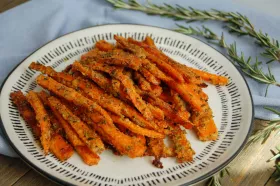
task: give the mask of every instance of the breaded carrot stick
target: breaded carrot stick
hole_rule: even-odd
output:
[[[50,150],[60,161],[64,161],[68,159],[73,155],[74,151],[71,145],[70,145],[64,140],[62,136],[56,133],[56,134],[53,135],[50,144]]]
[[[92,58],[94,59],[99,57],[101,53],[102,55],[103,51],[101,51],[97,48],[95,48],[86,53],[81,56],[81,62],[82,62],[88,59],[92,59]]]
[[[227,85],[229,80],[228,79],[228,78],[214,74],[209,73],[204,71],[198,70],[190,67],[186,67],[197,75],[200,76],[203,80],[215,85]]]
[[[157,78],[150,72],[146,69],[142,67],[139,69],[139,73],[140,73],[144,76],[146,80],[150,82],[151,84],[156,85],[160,85],[161,81]]]
[[[154,42],[151,37],[147,36],[146,37],[144,41],[144,43],[150,46],[155,47],[156,47]]]
[[[15,91],[17,92],[12,92],[10,95],[13,102],[16,106],[18,109],[20,114],[25,121],[32,129],[32,130],[36,137],[40,137],[41,135],[41,130],[39,125],[37,125],[37,123],[34,111],[31,106],[28,102],[26,98],[21,91]]]
[[[113,50],[114,46],[113,45],[109,43],[104,40],[99,40],[101,41],[96,42],[95,47],[102,51],[109,51]]]
[[[175,149],[171,147],[168,147],[164,146],[163,153],[163,157],[175,157],[176,156],[175,153]]]
[[[152,138],[148,138],[148,149],[151,153],[151,154],[155,156],[155,158],[160,159],[162,156],[163,155],[164,143],[163,139],[157,138],[159,139]]]
[[[174,91],[171,91],[172,103],[175,110],[175,112],[180,112],[184,113],[185,111],[190,117],[190,114],[187,109],[186,103],[182,100],[178,93]],[[179,123],[186,129],[191,129],[193,125],[190,121],[189,122]]]
[[[180,82],[178,83],[183,83],[185,82],[183,77],[180,72],[179,72],[170,65],[167,63],[166,63],[160,59],[156,56],[148,53],[147,56],[148,59],[157,65],[159,69],[160,69],[174,79],[174,80]]]
[[[153,120],[154,117],[153,116],[150,110],[147,105],[142,99],[140,95],[138,94],[137,93],[133,85],[133,84],[132,80],[122,73],[122,69],[120,68],[115,67],[97,63],[93,64],[90,64],[90,68],[94,69],[92,70],[97,70],[105,72],[109,74],[120,81],[124,85],[125,89],[125,91],[129,96],[131,100],[134,105],[143,115],[147,120]]]
[[[188,103],[189,103],[191,107],[195,110],[200,111],[203,104],[204,104],[204,100],[197,95],[190,86],[186,86],[185,84],[179,84],[173,81],[166,81],[165,83],[172,89],[176,91],[182,98],[183,99]]]
[[[162,87],[158,85],[151,85],[152,89],[151,94],[157,97],[160,96],[163,91]]]
[[[44,106],[47,111],[48,115],[49,115],[52,127],[54,133],[61,134],[62,136],[63,132],[63,128],[62,127],[50,109],[48,101],[48,97],[49,97],[51,96],[44,91],[42,91],[37,93],[36,93],[40,99]]]
[[[83,145],[81,146],[76,146],[75,148],[77,152],[81,157],[86,164],[89,165],[97,165],[100,160],[100,157],[96,154],[91,151],[87,146]]]
[[[56,98],[55,97],[51,97],[47,99],[49,100],[49,102],[52,107],[52,108],[56,109],[56,112],[59,112],[62,116],[73,128],[77,133],[80,138],[81,139],[85,142],[92,152],[97,153],[101,153],[105,148],[103,143],[98,135],[83,122],[81,121],[79,117],[75,116],[71,111]]]
[[[28,125],[30,125],[33,131],[38,138],[41,136],[41,130],[39,126],[37,124],[35,113],[33,109],[31,107],[26,98],[21,91],[19,91],[11,93],[11,98],[18,108],[21,115]],[[51,138],[50,145],[50,150],[60,161],[64,161],[71,157],[73,153],[73,148],[58,134],[53,134],[55,135]]]
[[[134,78],[137,82],[138,80],[138,85],[141,90],[146,91],[150,91],[152,90],[151,85],[139,72],[135,72],[134,74]]]
[[[160,139],[148,138],[148,149],[150,152],[155,158],[152,163],[154,163],[152,164],[158,168],[163,168],[163,166],[161,162],[160,161],[160,157],[161,159],[163,155],[164,145],[165,147],[163,140],[164,139]]]
[[[183,112],[179,111],[175,112],[169,104],[158,98],[153,97],[149,96],[148,98],[147,96],[147,101],[152,104],[156,106],[157,106],[162,109],[167,117],[167,119],[172,120],[175,122],[182,123],[189,122],[189,120],[190,114],[187,112]]]
[[[52,110],[53,110],[54,114],[59,121],[63,128],[66,134],[67,138],[73,146],[77,152],[83,160],[87,165],[96,165],[100,161],[100,157],[95,153],[93,153],[83,141],[79,138],[77,134],[74,130],[63,118],[56,110],[52,105],[50,105]]]
[[[153,138],[164,138],[164,135],[160,133],[156,132],[155,131],[143,128],[133,123],[127,118],[121,117],[123,116],[118,116],[114,114],[109,115],[111,116],[115,124],[116,123],[122,126],[123,126],[132,132],[136,133],[134,134],[139,134],[145,136],[147,136]]]
[[[41,138],[40,136],[41,143],[43,147],[45,155],[47,155],[49,152],[51,137],[51,126],[50,119],[42,103],[35,92],[31,91],[26,96],[28,101],[34,110],[36,114],[36,119],[40,126],[41,132]]]
[[[129,51],[134,54],[138,57],[143,59],[146,58],[146,54],[145,50],[138,46],[130,43],[124,38],[120,36],[114,35],[114,38],[117,42],[117,46],[127,50],[128,51]]]
[[[189,142],[186,137],[185,131],[182,131],[179,127],[175,127],[170,135],[170,137],[174,144],[176,157],[178,162],[180,163],[192,161],[193,160],[193,156],[195,153],[191,147]]]
[[[197,135],[201,141],[203,141],[216,140],[218,137],[218,131],[213,119],[211,114],[211,116],[207,117],[201,118],[198,125],[194,126],[194,129]]]
[[[165,81],[172,81],[172,78],[171,78],[167,76],[154,64],[149,61],[150,60],[145,59],[144,61],[143,59],[143,68],[150,72],[152,74],[157,78],[160,80]]]
[[[89,99],[85,97],[73,89],[61,84],[49,77],[43,76],[44,75],[39,75],[37,78],[37,83],[44,88],[65,99],[77,105],[85,108],[89,110],[90,111],[96,111],[100,113],[104,118],[107,122],[112,123],[112,120],[106,111],[96,103]]]
[[[96,60],[96,62],[101,63],[105,63],[107,64],[119,66],[126,67],[130,68],[134,70],[138,70],[142,64],[141,59],[140,59],[135,56],[128,53],[122,53],[122,55],[116,55],[113,53],[109,52],[100,56],[100,58]],[[109,55],[109,57],[105,56],[108,55]]]
[[[153,113],[155,118],[160,121],[163,121],[165,116],[163,111],[159,108],[149,103],[148,102],[147,106],[151,111]]]
[[[58,78],[64,80],[70,81],[74,78],[72,76],[66,73],[59,73],[59,74],[54,71],[54,69],[49,66],[45,66],[39,63],[32,62],[29,66],[29,68],[34,70],[42,72],[43,74],[47,74],[53,77],[54,77],[54,75],[57,80]]]

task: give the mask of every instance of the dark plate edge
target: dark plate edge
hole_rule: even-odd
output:
[[[252,114],[250,126],[249,130],[245,139],[239,148],[231,157],[218,167],[204,175],[190,182],[183,184],[184,185],[190,185],[204,180],[209,177],[213,175],[228,165],[241,151],[244,148],[249,137],[252,132],[254,115],[254,111],[252,95],[247,82],[244,77],[244,76],[241,72],[236,66],[231,63],[230,63],[239,73],[243,79],[247,87],[247,89],[249,93],[252,105]],[[26,164],[40,174],[48,179],[57,183],[61,185],[74,185],[72,184],[67,182],[63,180],[53,176],[47,172],[46,172],[35,165],[24,156],[15,146],[7,134],[3,124],[0,116],[1,121],[0,126],[5,138],[13,149]],[[166,28],[165,28],[154,26],[138,24],[129,24],[123,23],[125,24],[106,24],[94,26],[89,27],[71,32],[54,39],[48,42],[42,46],[37,49],[21,61],[8,75],[4,80],[0,88],[0,96],[5,83],[11,74],[16,70],[19,65],[23,63],[27,58],[34,54],[34,53],[48,44],[60,38],[79,31],[88,29],[90,28],[106,26],[111,25],[129,25],[134,26],[132,25],[151,27],[172,31]],[[181,34],[185,36],[190,37],[201,42],[210,47],[219,53],[223,56],[230,61],[231,61],[229,58],[213,47],[209,45],[209,44],[194,37],[190,36],[180,33],[176,32],[176,33]]]

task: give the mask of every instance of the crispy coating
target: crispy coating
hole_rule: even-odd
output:
[[[47,155],[49,152],[51,137],[51,132],[52,134],[51,127],[50,119],[46,111],[43,104],[35,92],[31,91],[27,94],[26,98],[34,110],[36,115],[36,119],[40,126],[41,132],[41,138],[40,136],[41,143],[43,147],[45,155]]]
[[[36,137],[40,137],[41,135],[41,131],[40,127],[37,123],[37,121],[35,117],[35,113],[31,106],[24,95],[21,91],[15,91],[17,92],[12,92],[10,95],[11,99],[18,109],[20,114],[25,121],[32,129],[32,130]]]
[[[64,105],[56,98],[55,97],[52,97],[48,98],[49,102],[52,107],[52,108],[56,109],[56,112],[59,112],[63,119],[67,121],[72,127],[76,132],[81,140],[85,142],[91,151],[95,153],[101,153],[105,148],[103,143],[98,135],[90,128],[83,122],[82,122],[80,118],[75,115]]]

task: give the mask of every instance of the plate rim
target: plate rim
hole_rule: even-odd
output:
[[[237,70],[239,74],[242,78],[247,88],[251,102],[252,113],[251,120],[248,132],[246,135],[245,139],[242,143],[238,150],[223,163],[219,166],[212,170],[206,174],[199,177],[187,183],[190,185],[200,182],[206,179],[221,170],[229,164],[241,151],[245,146],[248,139],[252,132],[255,112],[254,108],[254,104],[251,91],[247,82],[245,78],[240,69],[237,68],[228,57],[204,41],[192,36],[183,34],[170,29],[165,28],[151,25],[138,24],[132,23],[109,23],[107,24],[97,25],[88,27],[70,32],[53,39],[44,44],[40,47],[36,49],[17,64],[9,73],[1,85],[0,90],[0,101],[1,99],[1,94],[2,90],[8,79],[11,75],[25,60],[36,52],[50,43],[58,39],[76,32],[93,28],[107,26],[118,26],[122,25],[135,26],[151,27],[159,29],[171,31],[194,39],[210,47],[227,59],[233,67]],[[0,127],[2,131],[4,138],[9,144],[19,157],[22,160],[30,167],[41,175],[50,180],[61,185],[73,185],[73,183],[70,183],[64,180],[54,176],[46,171],[45,171],[38,167],[26,158],[16,147],[8,135],[5,129],[1,116],[0,117]]]

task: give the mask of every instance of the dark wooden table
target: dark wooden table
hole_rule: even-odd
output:
[[[271,177],[271,175],[274,171],[273,162],[268,163],[266,162],[272,155],[269,150],[273,149],[278,144],[280,137],[276,138],[270,138],[264,146],[259,143],[254,144],[245,149],[231,162],[230,167],[231,176],[226,178],[222,180],[222,185],[231,186],[235,185],[254,186],[274,186],[279,185]],[[56,186],[57,184],[49,180],[33,170],[28,166],[19,158],[12,158],[0,155],[0,185],[3,186],[9,185],[18,186]],[[0,13],[23,3],[28,0],[0,0]],[[256,120],[254,122],[256,127],[258,127],[266,123],[264,122],[266,121]],[[195,186],[200,186],[204,185],[204,183],[200,183]]]

